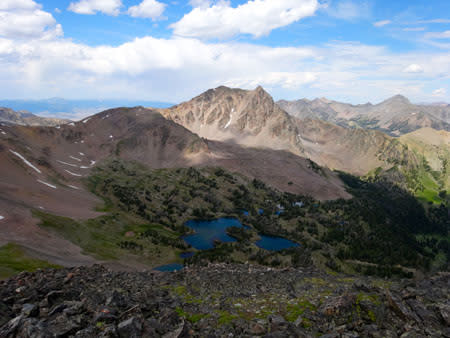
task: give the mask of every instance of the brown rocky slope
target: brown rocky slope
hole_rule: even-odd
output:
[[[349,196],[339,178],[329,170],[318,171],[311,167],[310,162],[289,152],[266,149],[255,149],[203,139],[181,126],[164,118],[155,111],[140,107],[109,110],[76,123],[71,123],[57,127],[1,126],[0,131],[0,216],[0,246],[9,242],[19,243],[33,255],[61,265],[75,265],[92,263],[93,259],[82,254],[79,248],[37,226],[38,219],[33,218],[31,210],[39,209],[49,213],[81,220],[101,215],[93,210],[103,202],[84,187],[83,182],[95,165],[103,160],[117,156],[124,159],[137,161],[152,168],[165,168],[199,166],[220,166],[261,180],[279,189],[313,196],[320,199],[332,199]]]

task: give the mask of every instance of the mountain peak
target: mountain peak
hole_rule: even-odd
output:
[[[402,95],[398,94],[390,98],[383,102],[384,103],[395,103],[410,104],[410,103],[409,99]]]
[[[272,97],[263,87],[259,85],[253,92],[256,93],[257,96],[261,98],[268,99],[271,101],[273,101],[273,99]]]

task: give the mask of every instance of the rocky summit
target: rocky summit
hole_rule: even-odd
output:
[[[208,266],[190,266],[179,272],[165,273],[151,271],[137,272],[115,272],[102,266],[39,270],[34,273],[22,273],[8,280],[0,282],[0,337],[237,337],[263,336],[273,337],[450,337],[449,273],[441,273],[423,280],[385,280],[359,276],[329,275],[311,268],[291,269],[278,269],[248,265],[209,264]]]

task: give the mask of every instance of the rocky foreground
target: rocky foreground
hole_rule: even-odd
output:
[[[24,273],[0,283],[0,337],[213,337],[218,336],[315,337],[450,337],[450,308],[449,295],[450,273],[442,273],[420,281],[407,280],[395,282],[363,277],[331,276],[309,268],[281,270],[255,266],[215,264],[207,267],[190,267],[181,272],[171,273],[145,272],[115,272],[100,266],[55,270],[43,270],[32,273]]]

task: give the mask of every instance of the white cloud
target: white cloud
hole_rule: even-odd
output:
[[[424,27],[408,27],[401,29],[406,32],[416,32],[425,31],[426,28]]]
[[[39,9],[42,7],[36,3],[32,0],[2,0],[0,3],[0,10],[6,10],[4,11],[11,10],[21,10],[19,9],[26,10],[30,10]]]
[[[25,39],[34,38],[47,39],[62,35],[62,30],[61,26],[57,24],[55,20],[51,14],[41,10],[41,6],[33,1],[29,0],[3,0],[0,4],[0,37],[16,39]]]
[[[165,9],[166,4],[159,2],[155,0],[143,0],[139,5],[133,6],[128,9],[128,14],[133,17],[150,18],[154,20],[160,17],[163,13]]]
[[[218,38],[222,39],[231,37],[240,34],[248,34],[258,37],[269,34],[273,30],[280,27],[286,26],[303,18],[314,15],[319,6],[318,0],[251,0],[235,8],[231,6],[229,1],[222,0],[209,7],[202,6],[193,8],[191,12],[187,14],[179,21],[171,25],[174,31],[175,35],[187,37],[210,38]]]
[[[91,15],[100,12],[104,13],[104,14],[116,16],[120,13],[120,8],[122,4],[121,0],[80,0],[76,2],[71,2],[67,10],[80,14],[86,14]]]
[[[446,94],[446,89],[444,88],[440,88],[438,89],[437,89],[432,92],[432,96],[435,97],[444,97]]]
[[[56,8],[54,9],[55,13],[59,13],[57,14],[61,13],[61,10],[59,8]]]
[[[411,97],[415,101],[429,100],[432,87],[438,88],[448,81],[450,72],[450,57],[449,53],[435,54],[422,54],[415,52],[403,54],[393,53],[383,47],[344,42],[337,42],[319,47],[295,47],[277,48],[245,43],[208,43],[192,38],[159,39],[151,37],[143,37],[118,46],[103,46],[91,47],[63,39],[44,41],[19,41],[0,39],[0,86],[3,96],[16,97],[24,92],[26,96],[43,97],[56,96],[71,97],[100,98],[122,97],[175,102],[189,98],[206,89],[224,84],[235,87],[252,88],[259,84],[268,88],[276,97],[305,96],[325,96],[354,102],[379,101],[399,92]],[[426,64],[420,79],[415,79],[405,72],[405,65]]]
[[[190,0],[189,3],[192,7],[203,7],[201,8],[209,7],[211,5],[212,1],[210,0]]]
[[[309,84],[315,82],[318,78],[318,74],[311,72],[269,72],[262,75],[250,78],[251,77],[241,77],[232,79],[224,82],[224,85],[232,87],[247,88],[254,88],[259,85],[261,85],[269,89],[275,87],[279,87],[294,90],[304,85]]]
[[[448,52],[425,51],[393,52],[382,46],[373,46],[352,42],[335,42],[320,46],[272,47],[252,43],[232,42],[212,43],[193,38],[174,37],[165,39],[150,37],[142,37],[117,46],[89,46],[56,36],[58,24],[53,20],[52,29],[19,40],[14,34],[0,39],[0,86],[3,97],[16,98],[33,97],[38,98],[55,96],[73,98],[117,98],[142,99],[175,102],[189,98],[209,88],[223,84],[253,89],[258,84],[267,87],[276,98],[292,98],[322,96],[354,102],[379,101],[399,92],[411,97],[414,102],[430,100],[433,90],[450,86],[450,56]],[[20,13],[40,11],[38,6]],[[445,90],[437,93],[445,100],[447,94]],[[420,78],[408,74],[420,71]]]
[[[376,27],[381,27],[391,24],[391,20],[381,20],[383,21],[378,21],[373,24]]]
[[[433,32],[427,33],[425,34],[425,38],[432,39],[449,39],[450,37],[450,30],[446,30],[448,31],[438,32]]]
[[[351,20],[363,18],[367,18],[370,16],[371,8],[367,1],[362,1],[342,0],[336,3],[336,5],[327,5],[327,11],[330,16],[340,19]]]
[[[432,19],[428,20],[421,20],[417,21],[417,23],[422,24],[446,24],[450,23],[450,19]]]
[[[422,67],[420,65],[416,64],[411,64],[403,70],[403,72],[408,73],[422,73],[424,71]]]

